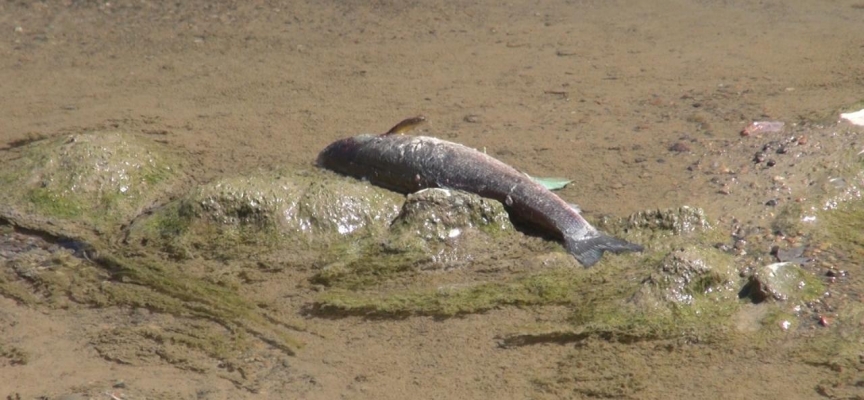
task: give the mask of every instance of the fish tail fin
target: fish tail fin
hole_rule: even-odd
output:
[[[608,235],[601,232],[595,232],[579,238],[565,236],[565,246],[568,252],[572,255],[585,267],[590,267],[597,263],[601,258],[604,252],[609,251],[618,254],[628,252],[640,252],[644,250],[643,246],[625,241],[625,240]]]

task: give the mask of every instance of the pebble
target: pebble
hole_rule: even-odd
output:
[[[825,274],[826,276],[831,277],[846,277],[848,276],[848,272],[844,270],[829,269]]]
[[[748,136],[759,133],[777,133],[782,131],[786,123],[779,121],[755,121],[746,127],[741,131],[741,136]]]
[[[829,326],[831,321],[830,320],[829,318],[824,316],[820,316],[819,319],[819,325],[824,326],[822,327],[827,327]]]
[[[691,152],[692,151],[691,147],[687,144],[683,142],[680,141],[675,143],[668,148],[669,151],[681,153],[687,152]]]
[[[481,119],[479,115],[473,114],[468,114],[470,115],[466,115],[463,119],[465,122],[472,123],[480,123]]]
[[[765,160],[765,156],[764,152],[760,151],[755,154],[753,160],[756,163],[760,163],[764,161]]]

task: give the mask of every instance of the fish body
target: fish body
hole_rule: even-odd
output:
[[[561,239],[568,252],[588,268],[598,262],[605,251],[617,253],[643,250],[642,246],[604,234],[589,224],[577,210],[540,184],[512,167],[484,153],[463,145],[430,137],[389,134],[379,135],[361,135],[340,140],[331,144],[320,153],[317,160],[318,166],[346,175],[367,180],[376,185],[406,194],[429,188],[446,188],[457,189],[502,202],[512,218]]]

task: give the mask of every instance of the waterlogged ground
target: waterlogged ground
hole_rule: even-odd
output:
[[[16,398],[587,398],[859,398],[864,396],[864,235],[861,128],[836,123],[839,112],[864,108],[860,43],[856,42],[864,5],[851,1],[830,3],[664,2],[641,6],[614,2],[458,5],[446,3],[186,3],[180,4],[45,2],[0,4],[1,54],[0,155],[0,395]],[[431,119],[419,132],[475,146],[536,176],[566,176],[574,181],[560,196],[583,207],[589,220],[609,232],[646,245],[646,253],[607,258],[594,269],[584,270],[554,242],[526,234],[509,222],[500,204],[459,193],[426,192],[405,198],[313,167],[317,151],[338,137],[385,130],[403,118],[421,113]],[[784,121],[783,131],[740,136],[741,130],[754,120]]]

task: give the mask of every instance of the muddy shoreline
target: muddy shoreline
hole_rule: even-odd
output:
[[[0,4],[0,193],[33,187],[26,201],[4,197],[0,227],[0,395],[12,398],[860,398],[862,273],[859,129],[837,121],[839,113],[862,109],[863,50],[857,40],[863,8],[856,2],[665,2],[637,5],[588,1],[466,5],[435,2],[8,2]],[[570,260],[557,244],[521,232],[478,228],[464,247],[433,241],[442,226],[433,225],[426,240],[392,239],[373,248],[359,243],[328,246],[351,258],[325,257],[321,248],[297,253],[264,230],[251,240],[242,230],[181,223],[182,199],[198,193],[197,204],[227,205],[260,182],[277,182],[286,173],[314,171],[314,156],[333,139],[384,130],[407,116],[424,114],[431,121],[416,133],[471,145],[534,176],[564,176],[575,181],[559,195],[581,206],[590,222],[658,248],[655,259],[610,258],[587,272]],[[58,202],[52,191],[65,186],[58,175],[30,168],[31,181],[5,175],[27,147],[70,137],[122,131],[146,148],[170,148],[169,157],[139,162],[150,186],[139,195],[146,201],[128,209],[101,195],[102,206],[92,213],[84,203]],[[730,277],[696,280],[700,288],[723,288],[695,302],[705,309],[662,306],[658,319],[634,318],[629,310],[669,298],[637,289],[646,282],[669,289],[688,276],[666,274],[705,255],[691,250],[705,247],[710,260],[731,260]],[[698,303],[713,296],[735,295],[761,267],[790,259],[808,288],[823,286],[825,293],[804,299]],[[653,214],[657,210],[701,209],[711,230],[697,243],[656,227],[680,227],[683,214]],[[754,121],[784,121],[783,131],[741,137],[741,131]],[[355,203],[323,202],[309,212],[329,213]],[[602,300],[627,293],[625,306],[610,308]],[[178,177],[150,167],[179,162]],[[128,174],[106,175],[91,186],[123,181]],[[209,214],[233,224],[239,214]],[[192,230],[206,239],[169,234]],[[460,260],[458,267],[443,269],[434,266]],[[102,161],[100,150],[81,158]],[[52,238],[75,238],[79,242],[57,243]]]

